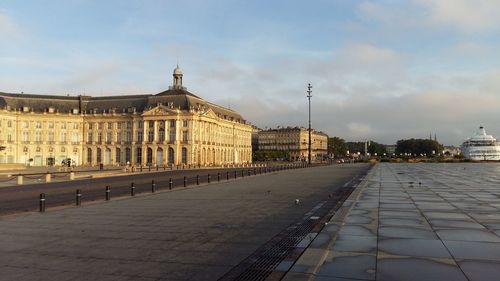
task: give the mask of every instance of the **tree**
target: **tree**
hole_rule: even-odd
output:
[[[413,139],[408,139],[398,140],[396,146],[396,154],[403,154],[422,155],[426,155],[431,156],[434,154],[439,154],[443,150],[443,146],[434,140],[426,139],[415,139],[411,138]]]
[[[328,154],[332,154],[336,157],[338,157],[345,156],[347,151],[347,146],[344,139],[337,137],[330,137],[332,138],[328,138]]]
[[[378,156],[382,156],[383,154],[387,152],[386,149],[387,148],[383,145],[373,141],[371,141],[369,146],[368,147],[368,153],[370,153],[372,155],[377,154]]]

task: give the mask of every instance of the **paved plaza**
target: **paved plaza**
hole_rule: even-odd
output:
[[[50,209],[45,213],[0,217],[0,280],[49,280],[53,281],[68,280],[216,280],[223,275],[286,227],[300,219],[339,187],[367,168],[366,164],[354,165],[339,165],[290,170],[198,187],[139,195],[134,198],[97,202],[79,207],[69,207],[62,209]],[[300,204],[295,205],[295,199],[300,199]]]
[[[462,164],[379,164],[372,169],[364,184],[360,185],[298,260],[284,279],[288,281],[297,280],[337,281],[360,280],[382,280],[387,281],[398,280],[453,281],[468,280],[475,281],[500,281],[500,165],[492,163],[475,164],[464,163]]]

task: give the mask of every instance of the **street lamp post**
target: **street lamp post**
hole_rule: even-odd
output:
[[[312,86],[309,82],[308,84],[307,97],[308,98],[309,108],[309,120],[308,133],[309,137],[308,144],[308,163],[311,164],[311,108]]]

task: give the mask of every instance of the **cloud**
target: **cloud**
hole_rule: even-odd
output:
[[[416,2],[426,8],[429,12],[429,20],[432,24],[449,26],[468,33],[479,32],[500,31],[500,19],[498,16],[498,12],[500,9],[500,2],[493,0],[416,0]]]
[[[17,28],[15,23],[13,19],[9,16],[4,13],[0,10],[0,34],[8,34],[15,33],[15,32]]]

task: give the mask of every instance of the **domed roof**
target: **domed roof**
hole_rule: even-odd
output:
[[[174,75],[183,75],[183,73],[180,67],[178,66],[180,65],[177,65],[173,72]]]

